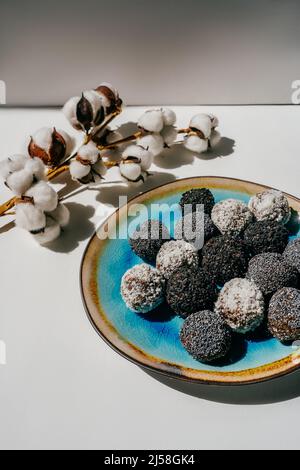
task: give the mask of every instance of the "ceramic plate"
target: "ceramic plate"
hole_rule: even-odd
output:
[[[263,339],[255,336],[241,339],[226,362],[212,365],[207,365],[196,361],[185,351],[180,342],[179,335],[183,320],[175,316],[165,307],[160,308],[151,320],[138,315],[127,309],[120,295],[121,278],[126,271],[136,264],[142,262],[132,251],[127,239],[112,239],[102,240],[95,234],[89,243],[83,259],[81,274],[81,284],[84,301],[89,318],[100,336],[116,351],[129,360],[142,367],[177,378],[208,383],[229,384],[243,384],[257,382],[283,375],[296,369],[298,365],[295,359],[295,348],[284,345],[275,339]],[[153,203],[178,203],[183,192],[193,188],[207,187],[212,191],[217,202],[227,198],[235,198],[248,202],[250,197],[260,191],[265,190],[265,186],[239,180],[217,177],[201,177],[177,181],[152,190],[137,197],[126,206],[117,211],[117,224],[119,228],[126,231],[127,210],[134,204],[143,204],[148,207]],[[298,214],[300,210],[300,200],[287,194],[291,206]],[[297,225],[291,238],[300,237],[299,227]],[[111,216],[105,223],[104,229],[110,231]],[[180,218],[180,211],[173,217]]]

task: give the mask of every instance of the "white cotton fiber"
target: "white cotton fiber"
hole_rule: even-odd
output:
[[[164,124],[166,126],[174,126],[176,122],[177,118],[177,117],[174,111],[168,108],[164,108],[162,109]]]
[[[34,133],[32,137],[34,144],[43,149],[48,153],[52,145],[52,140],[53,128],[43,127]]]
[[[39,181],[41,180],[45,180],[46,176],[47,169],[41,159],[37,158],[32,158],[27,160],[25,167],[25,169],[32,173],[33,177],[37,180]]]
[[[198,114],[191,119],[190,123],[190,127],[198,130],[202,132],[205,138],[209,138],[211,134],[212,128],[212,122],[210,116],[206,114]]]
[[[161,135],[164,141],[165,145],[169,147],[173,145],[176,142],[178,134],[177,129],[173,126],[167,126],[161,131]]]
[[[4,180],[5,179],[9,176],[10,173],[24,169],[25,165],[28,160],[28,157],[23,155],[14,155],[0,162],[0,173]]]
[[[139,179],[142,174],[142,172],[141,165],[137,163],[120,163],[119,167],[120,173],[125,179],[129,181],[134,182]]]
[[[151,134],[151,135],[147,135],[137,140],[137,144],[147,150],[148,150],[155,156],[159,155],[164,149],[164,140],[161,134]]]
[[[151,132],[160,133],[164,126],[164,119],[163,112],[160,110],[149,110],[144,113],[140,118],[138,122],[138,126],[143,129],[144,129],[149,132]]]
[[[33,176],[31,172],[24,168],[23,170],[17,171],[11,174],[7,177],[6,182],[7,185],[16,196],[20,196],[24,195],[29,188],[30,188],[33,183]]]
[[[213,130],[210,137],[210,144],[212,148],[215,148],[220,143],[222,138],[221,135],[218,131],[214,130]]]
[[[56,240],[60,236],[61,230],[60,226],[56,221],[49,217],[47,217],[46,222],[46,226],[44,231],[40,233],[33,235],[34,239],[42,246],[52,242]]]
[[[200,154],[206,152],[208,149],[208,141],[201,138],[195,135],[190,135],[185,138],[184,143],[185,148],[186,148],[191,151]]]
[[[66,227],[69,223],[70,219],[70,212],[68,208],[63,204],[59,203],[56,209],[48,214],[51,218],[55,220],[62,228]]]
[[[63,108],[63,112],[66,117],[72,126],[73,127],[78,130],[82,129],[82,125],[78,122],[77,117],[77,106],[81,98],[79,97],[74,97],[70,99],[69,99]]]
[[[70,171],[71,177],[75,180],[80,180],[87,176],[88,176],[91,171],[91,166],[89,165],[84,165],[77,160],[73,160],[70,165]]]
[[[104,177],[105,176],[107,172],[107,168],[104,163],[100,158],[97,163],[92,167],[95,172],[102,177]],[[96,176],[98,175],[94,175],[95,179],[97,179]]]
[[[44,181],[40,181],[27,191],[26,196],[33,198],[35,206],[43,211],[50,212],[56,209],[58,202],[58,197],[57,193],[50,185],[50,184]]]
[[[16,226],[31,232],[33,231],[37,231],[41,230],[45,227],[46,223],[46,217],[44,213],[39,209],[30,203],[20,203],[22,204],[17,204],[15,209],[16,211]]]
[[[97,162],[100,154],[98,149],[95,143],[90,141],[87,145],[83,145],[78,151],[78,155],[81,159],[86,161],[93,165]]]

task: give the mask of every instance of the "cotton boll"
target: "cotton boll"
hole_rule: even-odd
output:
[[[32,198],[36,207],[46,212],[50,212],[56,209],[58,202],[58,197],[57,193],[48,183],[44,181],[40,181],[31,188],[26,192],[26,196]]]
[[[136,159],[140,162],[142,170],[146,171],[149,169],[153,162],[154,157],[152,153],[148,150],[145,149],[139,145],[129,145],[124,151],[122,155],[123,160],[132,159]]]
[[[62,228],[66,227],[69,223],[70,219],[70,212],[68,208],[63,204],[60,203],[55,210],[50,213],[49,212],[49,216],[57,222]]]
[[[6,182],[7,185],[16,196],[20,196],[24,195],[29,188],[30,188],[33,183],[34,178],[32,172],[24,168],[23,170],[17,171],[11,174],[7,177]]]
[[[67,155],[71,145],[71,138],[65,132],[61,131],[57,131],[56,128],[41,128],[32,136],[28,146],[28,152],[31,158],[35,158],[35,157],[39,158],[43,161],[45,165],[49,166],[54,167],[61,163]]]
[[[88,176],[91,171],[91,166],[89,165],[84,165],[77,160],[73,160],[70,165],[70,172],[72,179],[76,180],[80,180]]]
[[[63,108],[63,112],[66,117],[74,129],[78,130],[82,130],[82,127],[77,118],[77,106],[80,100],[80,97],[74,97],[70,99],[69,99]]]
[[[33,134],[32,138],[36,146],[37,146],[47,151],[51,148],[52,144],[52,140],[53,128],[52,128],[45,127],[40,129]]]
[[[101,96],[94,90],[88,90],[84,92],[83,95],[89,102],[92,107],[93,111],[93,120],[94,122],[96,118],[99,111],[103,105],[103,102]]]
[[[13,155],[0,163],[0,173],[4,180],[5,179],[12,173],[24,169],[25,165],[28,160],[28,157],[23,155]]]
[[[213,148],[217,146],[218,146],[221,141],[222,138],[220,133],[218,131],[214,130],[213,130],[211,135],[210,138],[210,146]]]
[[[210,116],[206,114],[198,114],[191,119],[190,124],[190,128],[192,129],[196,129],[200,131],[206,139],[210,137],[212,129],[212,122]]]
[[[100,153],[97,147],[94,142],[90,142],[86,145],[83,145],[78,151],[78,157],[83,160],[88,162],[93,165],[94,164],[98,161],[100,154]]]
[[[173,126],[167,126],[162,130],[161,135],[164,141],[165,145],[169,147],[173,145],[177,139],[178,135],[178,133],[177,129]]]
[[[149,132],[150,132],[160,133],[164,126],[164,119],[163,112],[160,110],[149,110],[144,113],[140,118],[138,122],[138,126],[143,129]]]
[[[201,138],[195,135],[190,135],[185,138],[184,143],[185,148],[186,148],[191,151],[200,154],[206,152],[208,149],[208,141]]]
[[[59,223],[54,220],[50,217],[46,217],[46,226],[43,232],[37,233],[38,234],[33,234],[34,239],[41,245],[46,245],[54,241],[59,237],[61,233],[61,229]]]
[[[127,163],[123,162],[125,163],[120,163],[119,168],[121,176],[125,178],[124,179],[128,181],[135,182],[141,178],[142,172],[141,165],[138,163]]]
[[[62,136],[64,140],[66,145],[66,149],[65,156],[67,157],[71,155],[74,149],[75,145],[75,139],[72,137],[66,132],[60,129],[57,132]]]
[[[34,179],[39,181],[41,180],[45,180],[46,176],[46,167],[42,161],[38,158],[34,158],[32,159],[28,159],[25,166],[25,169],[29,171],[33,175]]]
[[[166,126],[174,126],[176,122],[177,118],[177,117],[174,111],[168,108],[164,108],[162,109],[164,124]]]
[[[161,134],[151,134],[151,135],[147,135],[137,140],[137,144],[147,150],[148,150],[155,156],[159,155],[164,149],[164,140]]]
[[[31,203],[21,203],[16,205],[15,209],[16,211],[16,223],[17,227],[24,229],[30,232],[36,232],[42,230],[46,225],[46,218],[45,214]]]

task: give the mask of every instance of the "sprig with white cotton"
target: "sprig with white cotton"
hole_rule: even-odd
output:
[[[186,131],[186,134],[184,138],[184,145],[187,149],[191,151],[199,154],[207,152],[209,148],[214,148],[220,143],[221,137],[220,133],[215,129],[219,124],[218,118],[213,115],[209,114],[203,114],[203,113],[195,116],[191,119],[189,127]]]

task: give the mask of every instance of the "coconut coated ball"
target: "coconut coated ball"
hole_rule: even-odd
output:
[[[284,287],[298,287],[299,275],[296,269],[285,262],[281,254],[275,253],[264,253],[254,257],[250,262],[247,274],[247,278],[253,282],[258,286],[265,296],[273,295],[278,290]]]
[[[300,340],[300,291],[293,288],[283,288],[276,293],[272,298],[269,306],[268,317],[268,327],[273,336],[283,342]]]
[[[123,276],[121,284],[121,295],[128,308],[133,311],[139,313],[147,313],[153,310],[163,302],[165,290],[165,282],[158,270],[146,264],[141,264],[129,269]]]
[[[174,312],[183,318],[187,317],[193,313],[212,308],[217,297],[217,290],[216,286],[202,269],[197,269],[185,266],[184,266],[172,274],[167,284],[167,302]]]
[[[198,189],[193,189],[188,191],[183,194],[179,204],[182,208],[184,215],[184,209],[186,205],[192,205],[192,211],[196,211],[198,205],[204,205],[204,212],[210,215],[213,208],[215,204],[215,200],[213,195],[209,189],[203,188]]]
[[[166,241],[170,240],[170,234],[168,230],[165,225],[158,221],[154,220],[148,220],[142,224],[138,230],[130,237],[129,242],[135,254],[144,260],[150,263],[155,262],[158,253],[160,249]]]
[[[169,279],[174,272],[183,266],[187,266],[197,268],[199,264],[199,260],[197,252],[194,247],[190,244],[182,240],[174,241],[173,240],[164,244],[161,248],[157,256],[156,263],[156,267],[165,278]]]
[[[216,204],[213,209],[211,215],[213,223],[215,224],[222,234],[234,234],[238,235],[252,222],[253,216],[249,210],[246,204],[241,201],[234,199],[227,199]]]
[[[206,310],[207,311],[198,312],[191,315],[186,319],[182,328],[180,336],[181,341],[184,347],[193,358],[204,363],[209,363],[225,357],[228,353],[232,344],[232,334],[223,320],[217,313]]]
[[[300,239],[296,239],[292,241],[291,241],[286,248],[283,254],[284,260],[289,264],[294,267],[300,272]]]
[[[249,206],[250,211],[254,214],[256,220],[261,221],[265,220],[278,222],[284,224],[288,222],[291,215],[291,211],[287,197],[281,192],[273,190],[270,190],[259,193],[250,199]]]
[[[233,279],[226,284],[220,294],[216,306],[216,312],[222,316],[227,325],[235,331],[235,332],[245,334],[256,329],[263,321],[265,308],[263,294],[255,284],[246,279]]]
[[[202,240],[202,246],[197,248],[202,248],[203,243],[216,236],[219,235],[219,231],[213,223],[209,215],[201,212],[194,212],[186,215],[181,219],[178,222],[175,227],[174,238],[178,240],[182,239],[194,245],[198,240]]]
[[[287,229],[282,225],[276,222],[271,221],[261,221],[250,225],[245,231],[244,236],[245,243],[247,244],[252,254],[254,255],[262,253],[282,253],[287,245],[289,237],[289,233]]]
[[[218,285],[222,285],[234,278],[239,277],[243,277],[247,270],[250,257],[248,250],[244,242],[240,239],[231,237],[227,235],[225,236],[220,236],[209,240],[202,250],[202,267]]]

